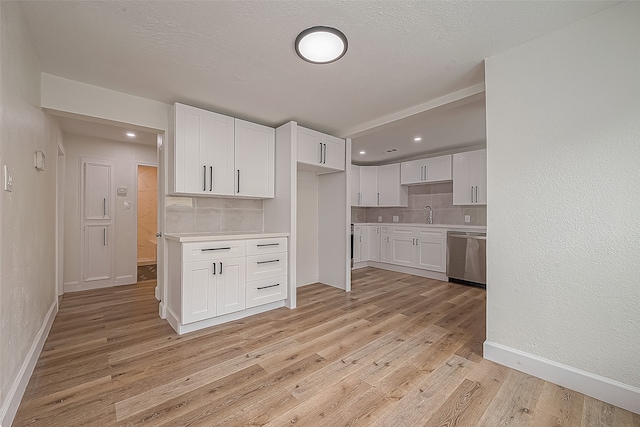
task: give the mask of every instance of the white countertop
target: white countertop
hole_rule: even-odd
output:
[[[244,232],[240,234],[238,232],[216,233],[167,233],[164,235],[166,239],[183,243],[184,242],[197,242],[210,241],[233,240],[258,239],[265,238],[288,237],[290,233],[278,233],[256,232]]]
[[[407,226],[425,228],[435,228],[451,230],[462,230],[471,231],[486,232],[486,226],[468,225],[437,224],[409,223],[402,223],[398,222],[390,223],[385,223],[377,222],[375,223],[354,223],[354,226],[388,226],[392,227],[403,226]]]

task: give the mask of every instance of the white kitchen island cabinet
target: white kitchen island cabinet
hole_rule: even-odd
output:
[[[274,198],[275,138],[275,129],[241,120],[182,104],[176,103],[174,107],[174,120],[171,129],[174,135],[169,156],[170,172],[169,184],[171,194],[266,198]]]
[[[248,236],[223,236],[226,240],[215,240],[213,235],[206,236],[179,234],[166,234],[169,261],[168,268],[169,278],[168,285],[167,318],[172,327],[180,334],[227,322],[283,306],[288,293],[287,266],[287,237],[281,233],[276,234],[262,234],[254,240]]]

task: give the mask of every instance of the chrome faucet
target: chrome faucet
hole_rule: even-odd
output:
[[[432,206],[427,205],[424,209],[425,216],[427,217],[427,224],[432,224],[433,222],[433,211],[431,207]],[[427,214],[427,209],[429,210]]]

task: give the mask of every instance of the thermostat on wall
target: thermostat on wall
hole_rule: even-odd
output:
[[[41,151],[36,151],[34,155],[34,159],[35,167],[37,170],[44,171],[45,169],[45,156],[43,152]]]

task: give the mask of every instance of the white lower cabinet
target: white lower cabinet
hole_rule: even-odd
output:
[[[356,232],[354,239],[354,262],[361,262],[372,261],[442,273],[446,273],[446,230],[407,226],[370,226],[364,225],[353,227]],[[359,238],[359,234],[367,237]]]
[[[241,240],[193,242],[183,243],[169,240],[168,245],[169,267],[168,296],[167,305],[170,322],[176,331],[180,333],[213,325],[202,321],[219,318],[220,322],[231,320],[222,316],[234,314],[238,318],[243,317],[243,311],[265,304],[281,301],[287,298],[288,277],[287,260],[287,237],[272,238]],[[202,325],[189,326],[199,321]],[[246,315],[256,314],[247,311]]]

